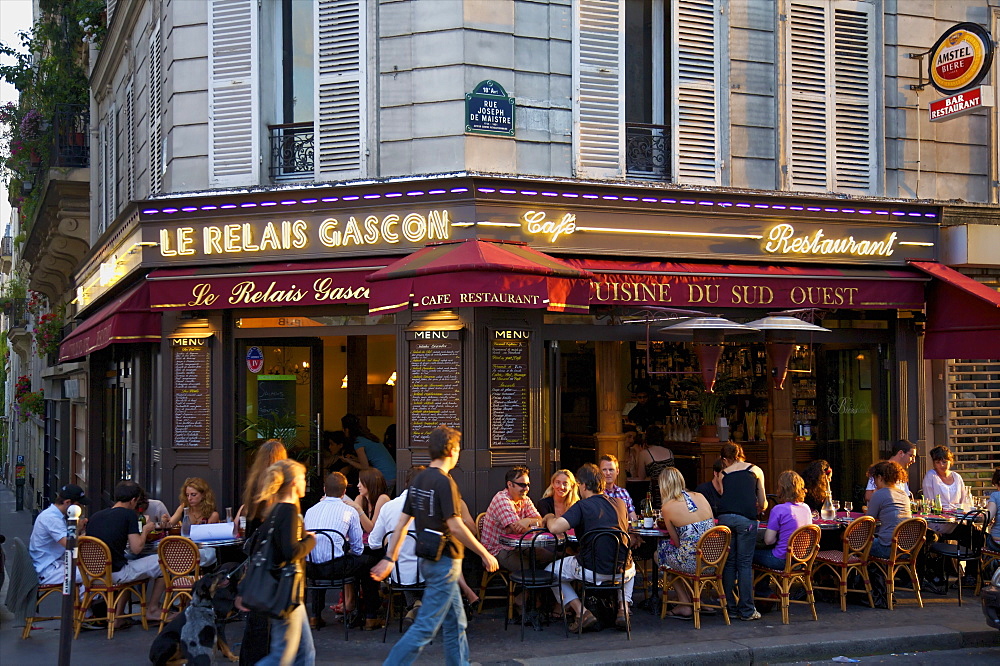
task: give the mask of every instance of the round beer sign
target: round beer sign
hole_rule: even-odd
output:
[[[977,85],[986,75],[992,62],[994,45],[990,34],[978,24],[965,22],[956,25],[945,32],[932,47],[929,65],[929,77],[933,85],[940,91],[948,94],[961,91]]]

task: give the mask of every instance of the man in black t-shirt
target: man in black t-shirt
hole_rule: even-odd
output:
[[[426,585],[421,606],[414,622],[393,648],[384,664],[411,663],[442,628],[447,663],[469,663],[469,650],[465,632],[467,622],[458,581],[462,575],[462,558],[466,546],[482,557],[485,570],[492,572],[498,569],[497,561],[466,527],[461,517],[461,494],[449,473],[459,460],[461,432],[445,426],[440,426],[432,430],[429,441],[429,451],[432,461],[428,468],[415,477],[408,490],[407,497],[392,539],[393,544],[384,557],[370,572],[376,581],[384,580],[391,573],[404,541],[403,536],[411,520],[415,517],[419,552],[421,539],[436,537],[444,541],[440,559],[421,559],[419,563]]]
[[[714,516],[719,516],[719,505],[722,495],[722,472],[724,465],[723,459],[720,456],[713,464],[713,479],[697,486],[694,491],[703,495],[708,500]]]
[[[157,555],[153,554],[131,560],[126,558],[126,549],[135,556],[141,553],[149,533],[153,527],[152,521],[147,521],[140,532],[137,514],[135,508],[143,494],[142,489],[133,481],[121,481],[115,488],[115,504],[110,508],[99,511],[91,517],[87,527],[87,536],[98,538],[108,546],[112,561],[112,581],[117,584],[149,579],[155,579],[147,608],[147,619],[152,622],[160,622],[159,602],[165,587],[162,577]],[[122,595],[116,611],[122,613],[127,595]]]
[[[576,477],[582,499],[571,507],[559,518],[550,513],[544,518],[547,529],[554,534],[562,534],[573,528],[582,545],[579,555],[564,558],[562,562],[562,585],[563,603],[576,616],[570,631],[577,631],[581,622],[584,630],[594,625],[598,619],[588,610],[584,609],[571,583],[574,580],[593,580],[595,572],[597,580],[609,580],[616,571],[619,578],[624,574],[625,607],[619,608],[616,626],[625,629],[627,608],[631,604],[635,570],[627,543],[623,543],[619,550],[617,562],[611,540],[602,540],[597,545],[601,550],[589,551],[590,544],[583,543],[586,533],[599,529],[617,529],[628,534],[628,521],[626,505],[622,500],[604,495],[604,476],[596,465],[587,463],[578,470]],[[592,563],[595,569],[593,573],[583,568],[583,563]],[[547,567],[550,572],[558,571],[559,561]]]

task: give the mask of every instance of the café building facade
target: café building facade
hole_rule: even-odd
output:
[[[728,433],[772,479],[819,456],[834,462],[842,492],[851,494],[864,480],[864,468],[897,437],[921,438],[925,358],[1000,358],[999,295],[941,264],[941,207],[897,201],[818,198],[796,195],[461,174],[292,189],[175,195],[137,202],[113,238],[96,247],[78,275],[78,327],[61,343],[60,362],[84,362],[88,368],[89,456],[106,459],[100,490],[108,494],[118,471],[130,470],[157,495],[173,497],[186,476],[206,476],[226,504],[237,504],[249,446],[274,433],[297,443],[300,457],[316,466],[321,431],[339,430],[342,414],[356,413],[395,450],[398,470],[428,462],[426,436],[440,422],[463,431],[463,454],[455,476],[472,508],[483,510],[511,464],[529,465],[538,497],[552,471],[594,460],[603,452],[626,458],[623,431],[638,393],[650,396],[650,421],[661,426],[690,485],[704,481],[719,448],[718,441],[695,442],[704,407],[703,368],[694,337],[661,330],[687,317],[716,316],[741,324],[784,311],[827,330],[790,334],[789,375],[772,354],[773,334],[752,330],[714,339],[722,348],[716,387]]]

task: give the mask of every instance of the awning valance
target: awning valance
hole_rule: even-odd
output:
[[[584,313],[589,310],[590,273],[530,248],[526,243],[477,239],[430,245],[372,274],[367,278],[371,285],[369,313],[391,313],[411,307],[415,310],[441,309],[463,307],[508,307]]]
[[[1000,293],[949,267],[933,262],[911,261],[910,265],[936,278],[927,285],[927,325],[925,331],[924,357],[935,359],[1000,359]]]
[[[114,343],[157,342],[161,337],[161,318],[159,314],[151,311],[149,307],[149,285],[145,282],[133,287],[90,316],[64,339],[59,348],[59,363],[83,357]]]
[[[716,264],[692,262],[638,261],[585,258],[565,258],[564,263],[595,274],[590,297],[591,305],[613,305],[694,308],[761,308],[774,309],[813,307],[835,309],[922,309],[924,305],[924,286],[928,278],[913,270],[813,266]]]
[[[366,276],[383,267],[393,260],[354,258],[321,261],[274,263],[229,267],[221,271],[218,267],[206,268],[168,268],[155,270],[147,276],[150,284],[150,304],[153,309],[219,309],[253,307],[276,307],[292,305],[363,304],[368,302],[369,287],[365,280]]]

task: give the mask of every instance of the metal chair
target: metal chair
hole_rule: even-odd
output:
[[[7,563],[10,573],[10,580],[18,580],[37,575],[27,547],[19,537],[13,539],[11,556]],[[60,593],[62,589],[62,583],[46,585],[39,583],[36,588],[34,604],[30,604],[29,608],[25,610],[25,626],[20,638],[25,639],[29,637],[33,622],[40,621],[58,620],[62,616],[39,616],[40,605],[45,598],[54,593]]]
[[[588,592],[613,590],[617,591],[622,610],[625,614],[627,638],[631,641],[631,615],[625,596],[625,576],[630,559],[629,536],[626,532],[616,529],[599,529],[588,531],[581,540],[579,553],[576,557],[583,570],[581,574],[582,580],[581,610],[586,608],[586,599]],[[613,570],[609,572],[599,571],[604,567],[599,566],[601,560],[606,561],[610,558],[598,558],[599,552],[606,555],[613,554]],[[582,635],[583,622],[578,622],[578,635]]]
[[[159,631],[163,630],[169,609],[177,602],[179,610],[183,610],[192,599],[193,585],[201,577],[200,564],[200,554],[197,546],[190,538],[179,536],[166,536],[159,542],[157,550],[158,558],[165,584],[165,589]]]
[[[399,593],[423,591],[426,587],[418,561],[416,566],[415,579],[413,583],[402,583],[402,576],[398,562],[394,567],[390,575],[383,583],[387,591],[387,605],[383,638],[383,643],[386,643],[388,627],[392,614],[394,596]],[[401,548],[414,550],[416,545],[416,536],[414,532],[407,532],[403,538],[407,540]],[[383,549],[388,553],[390,546],[389,540],[393,534],[388,532],[383,539]],[[399,632],[403,633],[403,622],[405,614],[400,614],[399,621]]]
[[[327,590],[343,590],[346,585],[354,584],[358,581],[354,575],[310,575],[329,562],[318,563],[313,559],[316,552],[315,546],[306,559],[306,591]],[[350,551],[350,542],[346,535],[335,529],[317,529],[312,530],[318,543],[321,539],[326,540],[329,544],[331,559],[334,555],[336,539],[340,540],[343,554]],[[345,605],[343,616],[344,634],[345,641],[349,640],[349,629],[348,612]]]
[[[758,574],[754,580],[754,587],[761,581],[768,579],[778,587],[781,604],[783,624],[789,624],[789,603],[809,604],[814,621],[818,620],[812,583],[813,564],[817,555],[821,530],[817,525],[805,525],[795,530],[789,538],[784,568],[781,570],[773,569],[754,563],[753,568]],[[792,585],[800,581],[806,589],[806,601],[791,600],[790,593]],[[767,600],[767,597],[754,597],[762,601]]]
[[[874,608],[871,585],[868,573],[869,554],[876,528],[875,518],[868,516],[861,516],[850,523],[842,536],[843,549],[839,551],[835,550],[825,550],[818,553],[814,566],[814,576],[826,567],[837,576],[839,583],[837,588],[817,585],[813,583],[813,590],[839,590],[841,610],[846,613],[846,596],[848,592],[847,581],[851,571],[856,570],[861,574],[868,597],[870,607]]]
[[[561,610],[564,606],[561,584],[566,545],[566,535],[551,535],[544,527],[527,531],[520,539],[522,555],[519,570],[510,572],[504,628],[505,632],[513,615],[514,599],[516,587],[521,587],[525,592],[533,590],[558,589],[558,596]],[[550,545],[554,552],[553,571],[547,571],[545,562],[538,558],[538,549],[549,551]],[[528,607],[527,593],[521,607],[521,641],[524,641],[524,626]],[[568,639],[568,622],[563,611],[564,633]]]
[[[885,574],[888,610],[894,610],[894,592],[898,590],[914,592],[919,605],[923,607],[918,574],[916,570],[916,562],[921,549],[926,541],[927,522],[921,518],[910,518],[899,523],[893,531],[889,558],[870,557],[870,562],[874,564]],[[908,588],[896,587],[895,576],[899,570],[905,570],[911,579],[912,586]]]
[[[127,583],[114,584],[112,577],[112,561],[109,547],[101,540],[93,537],[83,536],[78,539],[78,564],[84,589],[84,595],[78,607],[74,621],[74,638],[78,637],[84,618],[84,613],[96,597],[102,597],[107,605],[107,619],[108,639],[113,638],[116,618],[140,617],[144,631],[149,629],[146,617],[146,601],[145,586],[149,579],[144,579]],[[116,614],[116,605],[124,594],[127,598],[130,592],[140,601],[140,613],[128,613]]]
[[[726,624],[730,626],[730,621],[722,579],[726,561],[728,557],[732,530],[725,526],[716,526],[706,531],[700,538],[696,546],[696,567],[694,573],[683,572],[664,566],[659,567],[664,598],[661,608],[661,619],[665,618],[667,610],[666,593],[679,584],[684,586],[692,598],[691,602],[673,602],[677,605],[692,605],[695,629],[700,629],[700,613],[702,607],[718,608],[722,613]],[[719,604],[706,604],[700,599],[705,588],[712,588],[718,596]]]
[[[506,593],[510,584],[507,572],[499,568],[496,572],[483,571],[479,594],[479,606],[478,611],[481,615],[486,598],[495,599],[504,599],[508,598]],[[503,583],[503,594],[498,594],[488,595],[487,591],[490,585],[498,577]],[[478,514],[475,521],[478,533],[482,535],[483,520],[485,516],[485,511]]]
[[[975,509],[968,512],[959,519],[957,526],[961,528],[961,534],[957,535],[956,543],[937,542],[930,545],[930,551],[953,562],[957,574],[958,604],[962,606],[962,570],[961,563],[975,562],[979,560],[984,543],[989,516],[988,512],[980,509]],[[945,589],[948,590],[948,573],[946,568],[944,574]]]

